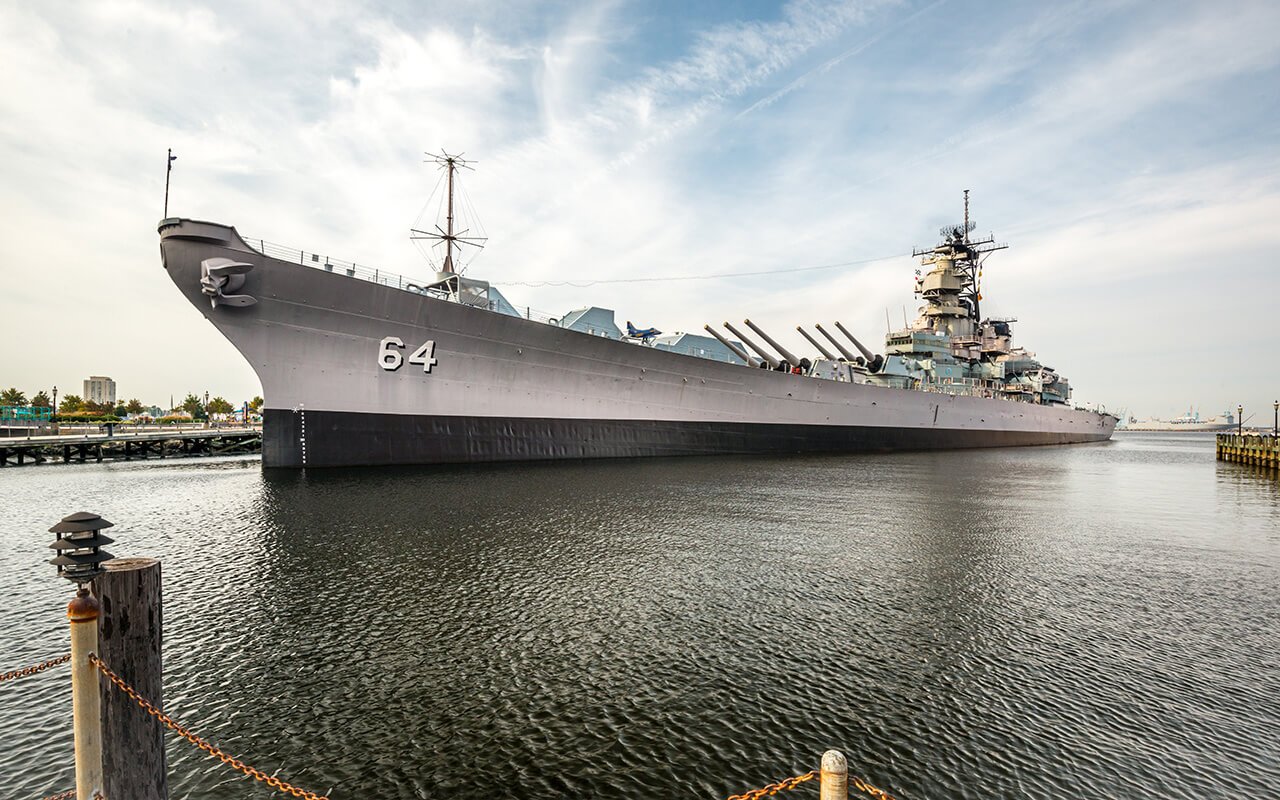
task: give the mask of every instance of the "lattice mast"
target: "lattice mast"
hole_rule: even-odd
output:
[[[447,188],[446,193],[445,227],[441,228],[438,222],[434,225],[435,232],[411,228],[411,240],[428,240],[444,244],[445,249],[443,261],[439,272],[443,275],[452,275],[460,272],[454,257],[455,247],[461,257],[462,245],[473,246],[478,250],[483,248],[487,238],[481,235],[470,235],[470,226],[455,233],[455,177],[459,168],[475,170],[471,165],[476,162],[463,159],[462,154],[452,155],[442,150],[440,154],[427,154],[425,161],[437,163],[446,173]]]

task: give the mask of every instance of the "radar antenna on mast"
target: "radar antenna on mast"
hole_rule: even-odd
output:
[[[975,229],[977,223],[969,219],[969,189],[964,189],[963,193],[964,199],[964,223],[944,226],[940,229],[940,235],[944,240],[953,240],[958,243],[969,244],[968,234]]]
[[[439,261],[438,272],[446,274],[460,273],[463,269],[462,256],[464,244],[474,248],[477,252],[483,248],[487,238],[477,218],[460,186],[455,186],[458,168],[475,169],[469,165],[475,162],[462,159],[462,154],[452,155],[443,150],[438,154],[427,153],[428,158],[423,161],[436,163],[446,173],[442,176],[448,187],[443,198],[445,205],[444,211],[445,227],[441,227],[438,221],[433,223],[434,231],[422,229],[422,220],[428,213],[425,207],[416,224],[420,227],[411,228],[411,240],[420,241],[425,240],[433,243],[420,249],[432,264],[437,263],[437,247],[444,245],[443,259]],[[462,209],[468,219],[461,220],[461,230],[455,230],[455,191],[462,196]]]
[[[981,320],[980,302],[981,298],[980,281],[982,262],[991,252],[1008,248],[1007,244],[997,243],[991,235],[979,240],[971,240],[969,234],[977,225],[969,216],[969,189],[964,189],[964,219],[962,223],[943,226],[939,231],[943,242],[932,247],[913,249],[913,257],[924,257],[923,264],[933,264],[943,258],[962,279],[962,287],[959,295],[968,310],[967,315],[976,323]]]

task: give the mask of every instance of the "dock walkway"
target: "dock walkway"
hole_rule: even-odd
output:
[[[0,438],[0,467],[40,463],[61,459],[64,463],[93,461],[100,462],[106,459],[156,458],[261,452],[261,428],[228,427],[228,428],[147,430],[123,432],[101,432]]]

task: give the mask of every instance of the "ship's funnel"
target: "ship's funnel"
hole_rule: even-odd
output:
[[[782,355],[789,365],[794,366],[799,366],[799,359],[779,344],[771,337],[748,319],[744,319],[744,323],[764,339],[771,346]]]
[[[869,362],[876,357],[850,333],[842,325],[839,321],[835,321],[835,325],[845,336],[849,338],[855,346]]]
[[[721,335],[714,329],[708,325],[704,325],[704,329],[717,339],[750,367],[758,367],[761,362]]]
[[[819,324],[815,324],[815,328],[837,348],[847,362],[854,362],[857,358],[833,336],[828,332]]]
[[[827,350],[800,326],[797,326],[797,331],[827,359],[834,361],[839,360],[836,356],[832,354]]]
[[[726,321],[724,325],[727,329],[754,351],[775,370],[779,368],[782,364],[776,358],[760,347]]]

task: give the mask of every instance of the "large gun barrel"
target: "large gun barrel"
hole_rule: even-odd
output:
[[[772,355],[757,345],[726,321],[724,325],[727,329],[742,341],[754,351],[775,370],[781,366],[781,362]]]
[[[746,363],[749,367],[759,367],[760,361],[747,353],[735,344],[721,335],[714,329],[708,325],[704,325],[704,329],[728,348],[732,352]]]
[[[864,346],[850,333],[842,325],[839,321],[835,321],[835,326],[851,340],[855,346],[869,362],[874,359],[874,355]]]
[[[764,339],[771,346],[782,355],[785,360],[792,366],[799,366],[800,360],[777,342],[760,328],[748,319],[744,319],[744,323]]]
[[[797,326],[796,330],[827,359],[832,361],[839,360],[836,356],[832,354],[826,349],[801,327]]]
[[[832,335],[828,332],[819,324],[815,324],[815,328],[826,337],[837,350],[843,355],[845,360],[851,362],[855,361],[856,357],[850,352]]]

